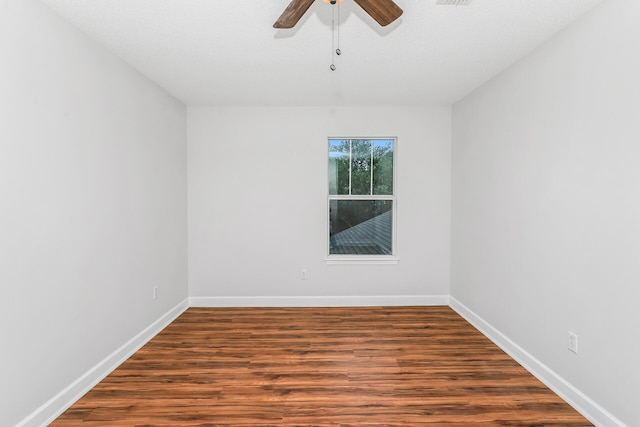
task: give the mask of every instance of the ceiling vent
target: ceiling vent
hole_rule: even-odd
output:
[[[441,5],[450,5],[461,6],[468,5],[473,1],[471,0],[436,0],[436,4]]]

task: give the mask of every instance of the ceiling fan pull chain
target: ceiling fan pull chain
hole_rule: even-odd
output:
[[[340,47],[340,25],[341,21],[340,14],[340,2],[338,2],[337,7],[337,19],[338,23],[337,30],[337,49],[336,47],[335,52],[338,56],[342,54]]]
[[[335,1],[331,1],[332,9],[332,19],[331,23],[332,35],[332,39],[331,56],[332,62],[330,66],[331,71],[335,71],[336,67],[334,63],[334,53],[336,52],[335,47],[335,8],[332,6],[335,6]]]
[[[331,0],[331,5],[335,6],[337,2],[337,13],[338,17],[337,32],[336,29],[336,7],[332,8],[332,19],[331,23],[332,35],[332,50],[331,54],[332,58],[332,62],[329,68],[333,71],[337,70],[334,61],[336,55],[340,56],[342,52],[340,48],[339,49],[340,39],[339,27],[340,25],[340,1]],[[336,49],[336,39],[337,41],[337,47]]]

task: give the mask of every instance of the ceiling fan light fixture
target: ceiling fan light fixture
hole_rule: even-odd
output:
[[[326,3],[330,4],[334,4],[342,2],[344,0],[322,0]]]

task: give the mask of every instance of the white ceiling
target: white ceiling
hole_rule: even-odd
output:
[[[276,30],[272,26],[290,0],[40,0],[188,105],[451,105],[520,58],[602,0],[475,0],[468,6],[436,6],[436,0],[394,0],[405,11],[399,20],[382,28],[351,0],[340,2],[339,46],[343,54],[335,59],[336,71],[329,70],[332,59],[332,15],[338,8],[317,0],[293,30]]]

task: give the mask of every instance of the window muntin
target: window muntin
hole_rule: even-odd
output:
[[[395,208],[394,181],[394,160],[395,138],[367,138],[348,139],[329,138],[329,255],[367,255],[372,256],[382,255],[389,256],[394,254],[394,224]]]

